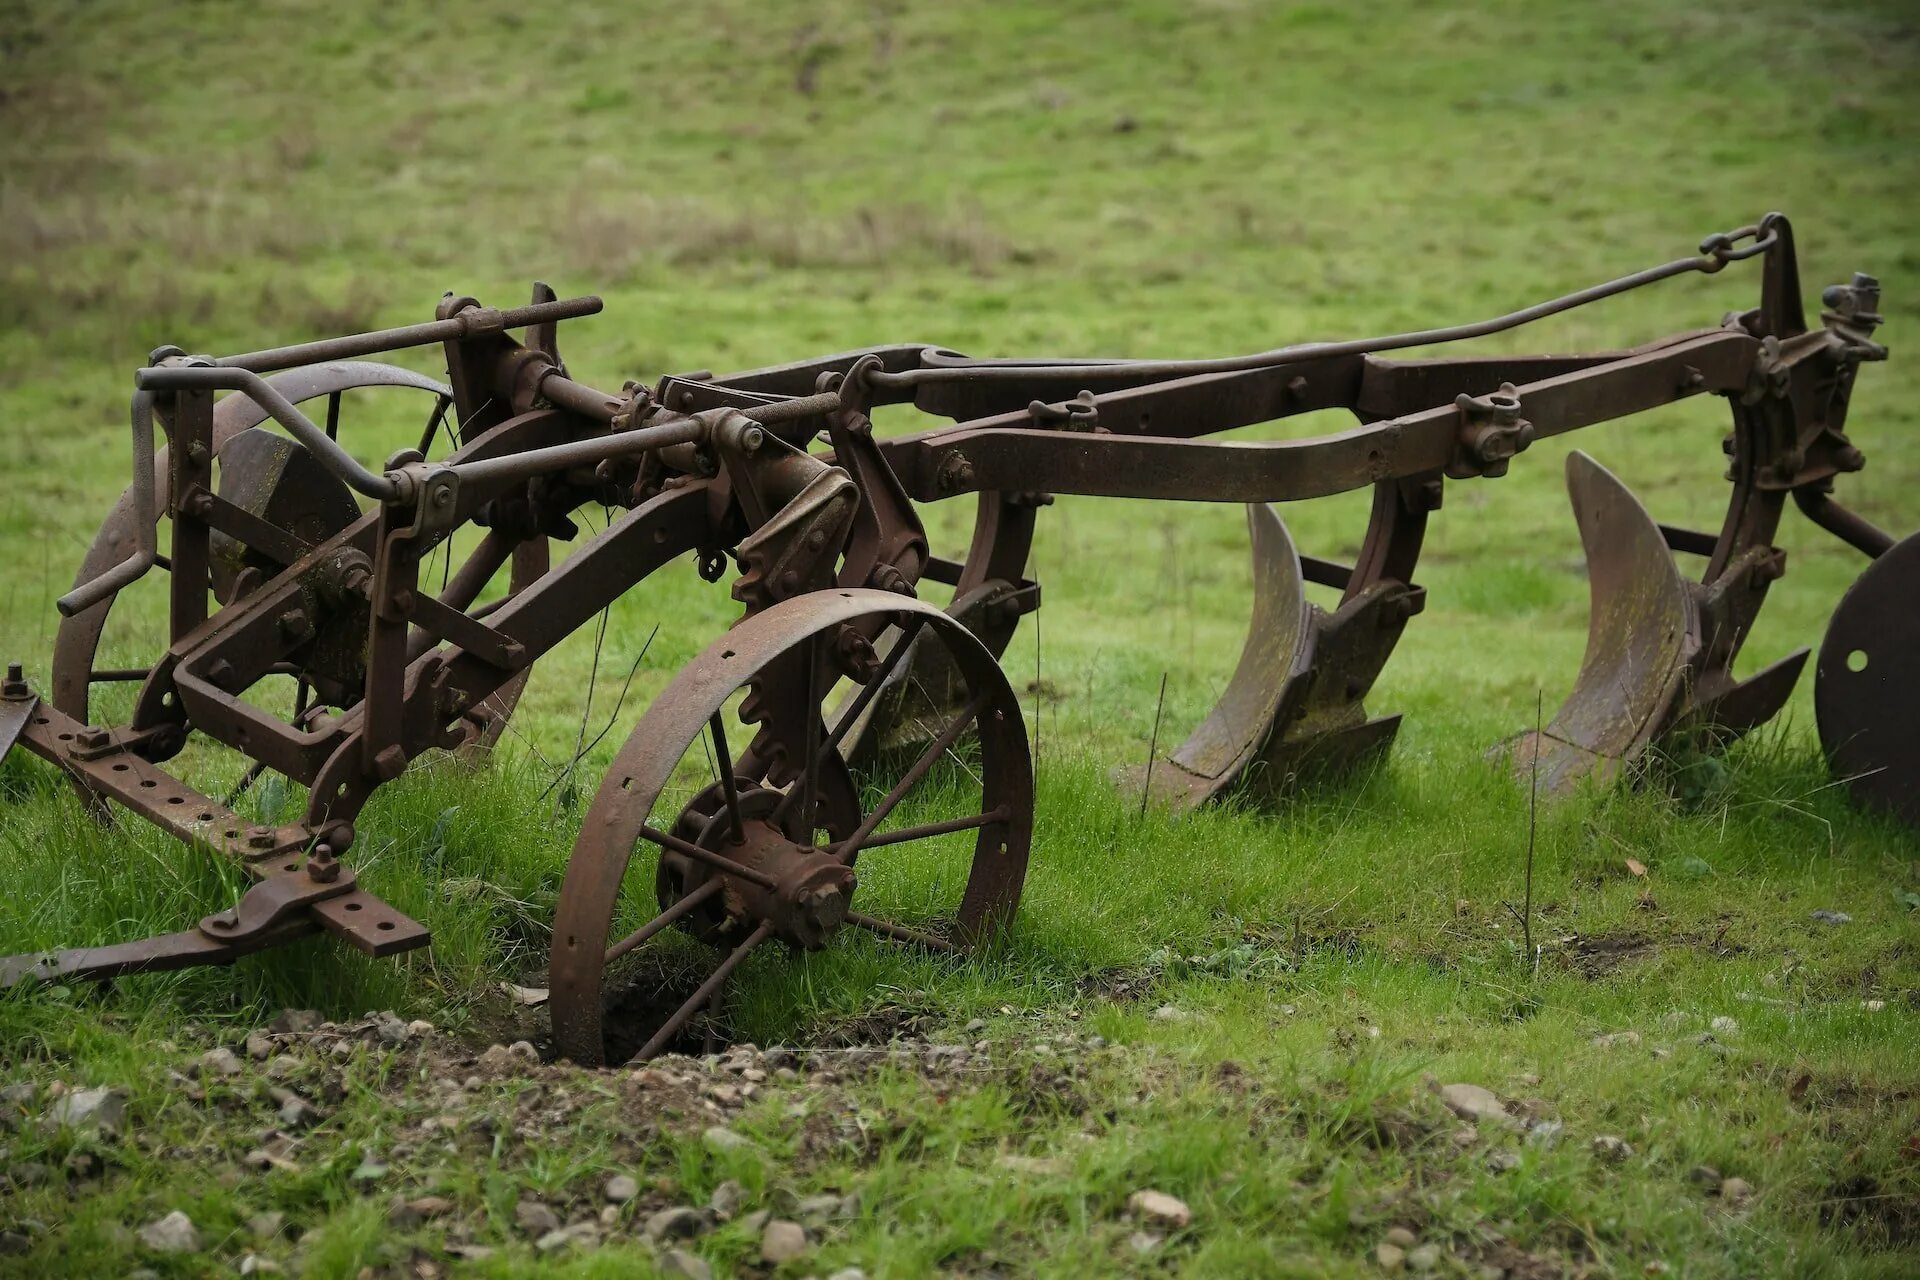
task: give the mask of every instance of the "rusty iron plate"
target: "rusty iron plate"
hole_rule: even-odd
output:
[[[1891,813],[1920,830],[1920,533],[1903,540],[1873,562],[1844,595],[1831,621],[1815,667],[1815,708],[1819,734],[1833,772],[1860,803]]]

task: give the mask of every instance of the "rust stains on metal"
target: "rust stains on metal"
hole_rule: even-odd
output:
[[[588,810],[558,903],[552,970],[556,1042],[581,1062],[674,1043],[720,1007],[728,977],[766,943],[810,950],[851,929],[947,951],[993,936],[1018,907],[1032,833],[1033,769],[1019,706],[997,660],[1042,595],[1027,566],[1039,512],[1058,494],[1246,503],[1254,555],[1253,613],[1241,662],[1218,704],[1182,746],[1122,784],[1183,806],[1234,792],[1265,798],[1382,756],[1400,724],[1364,704],[1424,594],[1413,574],[1448,485],[1497,480],[1541,440],[1704,395],[1729,402],[1729,508],[1718,533],[1662,526],[1600,463],[1575,452],[1568,483],[1589,561],[1593,605],[1587,658],[1566,706],[1512,754],[1551,787],[1619,771],[1667,743],[1715,746],[1771,717],[1794,687],[1804,652],[1736,680],[1732,667],[1785,557],[1773,542],[1787,501],[1876,562],[1835,615],[1817,685],[1823,743],[1856,795],[1916,822],[1912,634],[1919,550],[1846,510],[1834,482],[1865,464],[1845,432],[1846,405],[1861,365],[1882,358],[1878,282],[1863,274],[1825,292],[1818,327],[1808,328],[1788,220],[1773,213],[1678,259],[1485,321],[1205,360],[977,359],[936,346],[896,343],[737,373],[668,375],[609,393],[574,378],[559,357],[560,326],[601,309],[537,285],[530,305],[502,310],[449,294],[426,323],[223,357],[156,350],[130,407],[134,481],[109,513],[62,607],[48,702],[15,666],[0,685],[0,752],[19,744],[65,771],[89,803],[123,806],[175,836],[237,861],[259,882],[236,907],[178,935],[0,963],[0,980],[95,976],[225,959],[319,929],[377,955],[426,944],[426,931],[366,892],[349,867],[366,801],[422,754],[496,742],[533,666],[645,578],[684,558],[729,587],[742,615],[647,709]],[[1763,275],[1757,307],[1623,351],[1394,360],[1388,352],[1497,334],[1610,296],[1752,259]],[[722,948],[718,969],[656,1027],[615,1031],[605,1013],[633,952],[670,927]],[[275,772],[308,789],[298,821],[250,828],[171,765],[196,736],[229,745],[253,761],[241,785]],[[1372,512],[1351,565],[1301,553],[1274,505],[1370,488]],[[370,471],[351,407],[377,387],[431,395],[419,441]],[[99,665],[102,631],[123,590],[164,574],[166,618],[132,666]],[[962,886],[942,910],[902,922],[861,875],[876,860]],[[972,541],[958,561],[932,554],[917,504],[958,498],[975,503]],[[1351,428],[1305,440],[1220,440],[1220,433],[1326,408],[1352,412]],[[445,384],[364,358],[423,345],[445,354]],[[95,685],[137,685],[125,723],[90,724]],[[917,434],[876,437],[873,412],[909,404],[931,421]],[[295,682],[291,713],[246,695],[273,677]],[[595,505],[615,514],[589,534],[580,514]],[[918,598],[932,584],[952,591],[944,610]],[[1339,593],[1327,609],[1307,600],[1310,583]],[[551,540],[577,545],[556,565]]]

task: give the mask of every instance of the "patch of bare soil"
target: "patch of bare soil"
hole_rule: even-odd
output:
[[[1920,1242],[1920,1195],[1910,1190],[1891,1189],[1870,1175],[1862,1174],[1831,1185],[1819,1204],[1818,1217],[1823,1227],[1847,1235],[1859,1244],[1882,1249],[1898,1249]]]

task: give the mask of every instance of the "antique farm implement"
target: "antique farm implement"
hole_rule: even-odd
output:
[[[1669,745],[1723,743],[1773,716],[1797,681],[1805,651],[1736,679],[1733,661],[1785,559],[1772,541],[1787,502],[1874,562],[1841,604],[1815,672],[1819,729],[1834,768],[1861,800],[1920,823],[1919,538],[1899,543],[1833,500],[1833,480],[1864,462],[1842,430],[1858,365],[1877,359],[1878,285],[1866,275],[1827,290],[1816,327],[1806,323],[1788,222],[1775,214],[1666,264],[1480,324],[1208,360],[984,360],[908,343],[725,376],[670,376],[608,394],[574,379],[559,357],[555,327],[601,308],[539,288],[531,305],[502,311],[449,295],[432,323],[222,358],[161,349],[135,377],[132,485],[111,511],[69,594],[44,695],[11,666],[0,702],[0,754],[17,743],[66,770],[89,803],[123,805],[173,835],[238,861],[256,882],[234,907],[172,936],[5,960],[3,978],[86,978],[218,962],[320,930],[378,956],[425,945],[427,931],[365,890],[349,865],[367,798],[424,753],[484,746],[499,737],[537,660],[649,575],[690,559],[707,581],[728,578],[744,616],[669,683],[635,728],[586,813],[554,919],[550,980],[557,1050],[583,1063],[607,1056],[606,999],[630,953],[670,925],[722,948],[718,969],[638,1049],[670,1045],[758,944],[814,948],[849,926],[944,950],[983,938],[1015,912],[1028,855],[1034,787],[1021,709],[996,660],[1040,594],[1025,574],[1036,513],[1054,493],[1248,503],[1256,592],[1246,649],[1219,703],[1181,747],[1129,783],[1180,806],[1239,790],[1266,795],[1379,755],[1399,718],[1369,715],[1364,698],[1425,593],[1413,580],[1424,531],[1449,484],[1499,476],[1535,441],[1706,394],[1730,403],[1730,505],[1718,533],[1660,525],[1611,474],[1577,451],[1566,476],[1592,571],[1590,646],[1571,697],[1546,727],[1509,745],[1550,786],[1620,770]],[[1491,335],[1631,289],[1751,258],[1761,266],[1758,306],[1624,352],[1392,360],[1384,352]],[[210,741],[251,761],[236,791],[269,772],[306,789],[298,821],[255,826],[166,767]],[[343,400],[379,388],[412,389],[432,411],[420,444],[369,470],[341,440]],[[1273,505],[1363,488],[1373,492],[1371,520],[1353,565],[1299,555]],[[857,882],[918,843],[955,891],[907,924],[861,911]],[[165,578],[165,634],[129,668],[101,663],[108,614],[149,573]],[[1214,434],[1328,407],[1352,411],[1360,424],[1332,435],[1283,442],[1212,440]],[[971,546],[958,561],[932,555],[914,504],[965,498],[978,503]],[[433,344],[445,350],[447,384],[365,357]],[[946,423],[914,435],[876,436],[870,413],[905,403]],[[99,723],[103,684],[132,695],[125,723]],[[1308,582],[1340,592],[1330,611],[1306,602]],[[944,608],[918,598],[925,583],[952,589]],[[612,513],[589,537],[582,508]]]

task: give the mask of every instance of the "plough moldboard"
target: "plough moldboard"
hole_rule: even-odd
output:
[[[536,661],[644,578],[690,557],[706,580],[728,579],[744,616],[676,677],[639,720],[587,810],[558,901],[549,974],[556,1048],[583,1064],[608,1056],[607,995],[633,952],[670,925],[719,947],[718,968],[639,1048],[643,1057],[673,1043],[756,946],[820,947],[848,926],[942,951],[967,947],[1010,920],[1021,896],[1034,808],[1032,768],[1020,706],[997,660],[1041,593],[1025,575],[1037,512],[1059,494],[1247,503],[1255,569],[1251,628],[1239,665],[1213,711],[1172,754],[1122,775],[1128,793],[1187,807],[1236,791],[1266,797],[1379,756],[1399,721],[1369,712],[1366,695],[1425,595],[1413,577],[1425,530],[1451,484],[1499,478],[1534,441],[1706,394],[1728,401],[1729,508],[1717,533],[1661,525],[1602,465],[1575,451],[1566,478],[1592,571],[1589,649],[1571,695],[1549,723],[1506,744],[1515,766],[1551,788],[1622,771],[1677,744],[1710,749],[1769,719],[1796,685],[1805,650],[1737,679],[1734,659],[1785,559],[1773,541],[1787,503],[1873,561],[1837,610],[1815,671],[1819,732],[1834,770],[1860,801],[1920,824],[1920,537],[1898,542],[1834,500],[1835,479],[1864,465],[1842,428],[1858,366],[1877,359],[1878,284],[1866,275],[1826,290],[1817,326],[1806,323],[1788,221],[1772,214],[1671,262],[1479,324],[1204,360],[977,359],[915,343],[880,347],[724,376],[669,376],[607,394],[573,378],[557,352],[556,327],[601,309],[537,286],[531,305],[501,311],[449,295],[432,323],[214,359],[163,347],[138,374],[132,406],[133,483],[109,514],[68,596],[45,693],[11,666],[0,699],[0,752],[17,744],[62,768],[96,809],[116,805],[242,866],[256,882],[234,907],[172,936],[5,960],[3,980],[88,978],[217,962],[321,930],[377,956],[426,945],[427,931],[362,888],[348,865],[367,798],[424,753],[489,745],[503,731]],[[1756,308],[1625,351],[1395,360],[1387,352],[1495,334],[1629,290],[1747,260],[1762,276]],[[859,910],[857,869],[894,846],[955,836],[972,850],[948,924],[913,928]],[[299,821],[256,826],[167,770],[196,734],[250,759],[242,788],[269,771],[306,788]],[[428,412],[421,443],[371,472],[340,444],[343,403],[372,388],[412,389]],[[1370,523],[1351,566],[1300,555],[1274,506],[1363,488],[1373,493]],[[138,667],[99,666],[103,629],[121,593],[147,574],[165,577],[169,633]],[[931,555],[915,504],[966,498],[977,504],[972,542],[961,561]],[[1332,407],[1360,421],[1335,435],[1281,442],[1208,439],[1233,429]],[[446,384],[366,358],[432,344],[445,350]],[[903,403],[942,423],[917,434],[876,437],[869,414]],[[126,724],[95,724],[95,685],[137,685]],[[589,537],[575,518],[590,503],[615,514]],[[437,548],[458,565],[437,584],[422,568]],[[964,738],[965,778],[935,767]],[[952,588],[945,609],[917,598],[924,582]],[[1307,602],[1309,582],[1339,591],[1331,610]]]

